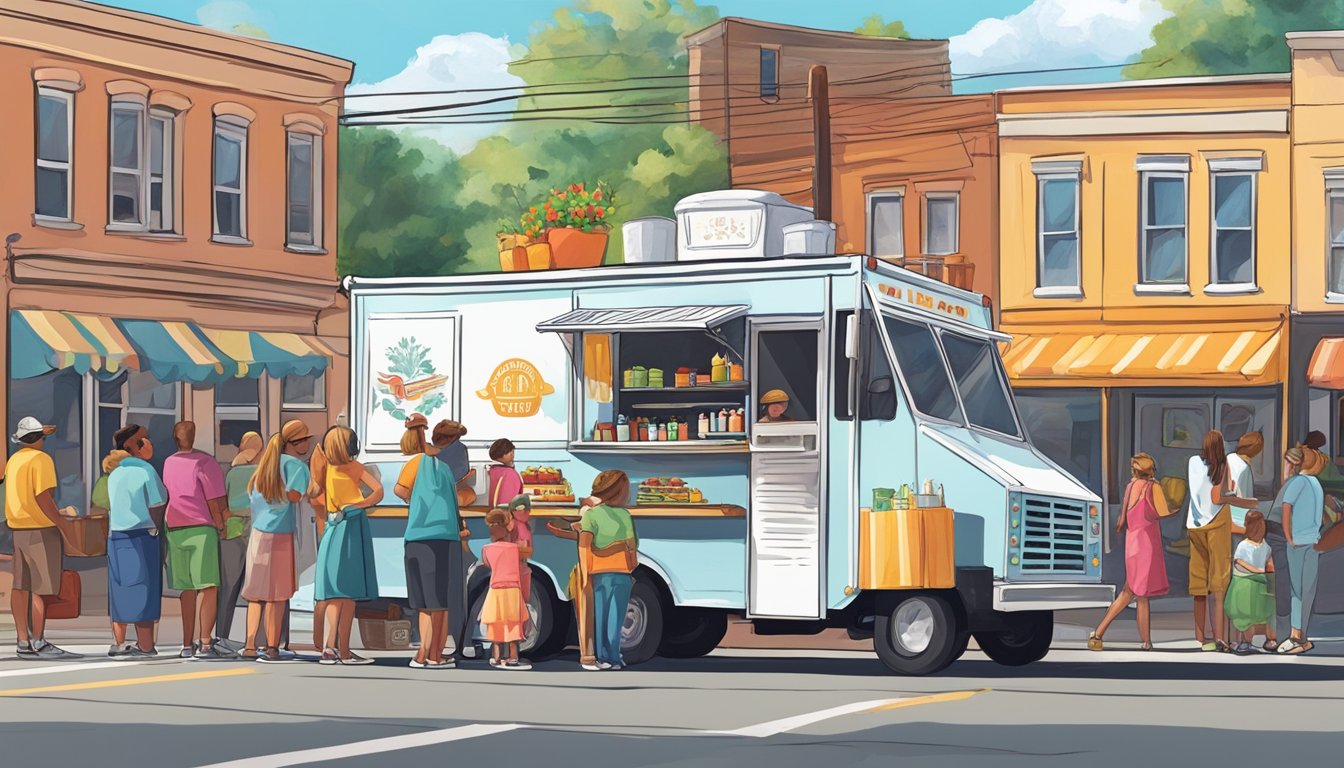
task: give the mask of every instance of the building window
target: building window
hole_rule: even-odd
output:
[[[287,411],[304,410],[324,410],[326,405],[325,388],[325,372],[306,375],[292,375],[284,377],[282,384],[282,409]]]
[[[1140,172],[1141,198],[1140,283],[1150,285],[1185,285],[1187,281],[1187,189],[1189,161],[1186,157],[1141,159],[1137,167]]]
[[[124,425],[133,423],[144,427],[154,447],[153,465],[161,470],[163,460],[177,450],[171,433],[180,416],[179,403],[180,384],[160,382],[147,372],[130,371],[122,375],[109,379],[95,379],[97,410],[94,463],[98,467],[103,456],[112,449],[113,434]]]
[[[1211,269],[1211,286],[1251,289],[1256,285],[1256,220],[1258,200],[1257,189],[1257,174],[1262,168],[1262,159],[1257,157],[1238,159],[1210,159],[1209,164],[1211,175],[1213,205],[1211,215],[1212,240]]]
[[[37,120],[35,198],[35,215],[40,218],[71,221],[72,126],[73,94],[65,91],[39,86],[37,101]]]
[[[1327,245],[1327,292],[1334,299],[1344,298],[1344,168],[1326,170],[1325,174],[1327,190],[1327,220],[1329,241]]]
[[[900,193],[880,193],[869,196],[868,226],[870,255],[890,258],[904,256],[903,228],[904,224],[903,206],[904,196]]]
[[[213,188],[214,232],[216,239],[244,240],[246,236],[246,182],[247,124],[239,120],[221,116],[215,118],[214,129]]]
[[[111,107],[110,128],[110,175],[109,188],[110,204],[109,221],[114,224],[128,225],[133,228],[142,228],[145,191],[145,105],[139,101],[114,100]]]
[[[321,138],[313,134],[290,132],[288,136],[287,217],[287,245],[314,248],[321,246],[319,237],[320,223],[321,190],[320,185]]]
[[[928,255],[946,255],[958,253],[959,193],[954,192],[948,193],[928,193],[925,197],[925,232],[924,253]]]
[[[1037,215],[1037,288],[1068,288],[1081,290],[1080,238],[1079,215],[1080,177],[1078,172],[1067,173],[1042,173],[1037,175],[1038,206]]]
[[[779,96],[779,50],[771,48],[760,48],[760,96],[773,98]]]
[[[215,392],[215,409],[217,420],[217,441],[219,445],[238,445],[246,432],[250,431],[261,432],[260,413],[260,394],[259,379],[233,378],[217,384]]]
[[[169,111],[152,109],[149,118],[149,156],[148,229],[154,232],[175,232],[175,222],[173,206],[175,199],[175,115]]]

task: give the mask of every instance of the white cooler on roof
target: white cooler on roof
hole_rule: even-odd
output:
[[[779,257],[784,255],[784,226],[813,220],[812,209],[790,203],[778,194],[764,191],[739,189],[700,193],[682,199],[675,208],[678,228],[677,249],[678,261]]]

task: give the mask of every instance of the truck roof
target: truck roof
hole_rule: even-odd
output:
[[[456,288],[468,287],[475,289],[494,286],[506,289],[550,288],[573,283],[589,286],[602,284],[646,282],[650,279],[701,279],[755,273],[764,278],[797,275],[801,273],[826,274],[868,272],[921,289],[946,295],[978,306],[982,304],[983,294],[965,290],[863,254],[844,254],[820,256],[795,256],[686,262],[678,261],[650,264],[623,264],[591,268],[487,273],[447,276],[432,276],[369,278],[350,275],[342,279],[342,289],[348,292],[389,293],[405,292],[426,293],[451,292]]]

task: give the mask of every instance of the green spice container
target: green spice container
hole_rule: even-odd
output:
[[[647,386],[653,388],[660,388],[664,387],[664,373],[662,369],[654,368],[650,368],[647,372]]]
[[[644,366],[634,366],[631,372],[631,380],[630,387],[634,388],[649,387],[649,372]]]
[[[889,488],[877,488],[873,490],[873,511],[893,511],[893,501],[897,490]]]

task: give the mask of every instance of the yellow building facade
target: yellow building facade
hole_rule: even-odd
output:
[[[1232,442],[1248,431],[1263,431],[1267,449],[1255,468],[1259,489],[1267,493],[1278,475],[1274,457],[1287,437],[1284,410],[1289,369],[1288,319],[1293,301],[1290,111],[1293,85],[1287,75],[1126,82],[1112,85],[1011,90],[999,93],[1000,177],[1000,305],[1002,330],[1014,337],[1004,350],[1004,361],[1033,441],[1082,480],[1114,502],[1128,475],[1128,456],[1140,450],[1154,455],[1161,475],[1181,476],[1208,429],[1220,429]]]

